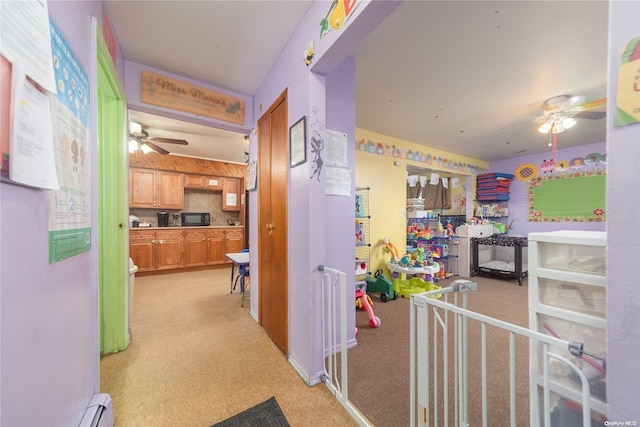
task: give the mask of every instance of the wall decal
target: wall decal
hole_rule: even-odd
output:
[[[314,48],[313,41],[310,41],[305,48],[304,53],[304,60],[306,65],[309,66],[313,61],[314,55]]]
[[[319,183],[323,164],[322,156],[322,152],[324,149],[324,141],[323,136],[325,129],[325,124],[317,119],[318,107],[313,107],[312,110],[313,115],[311,125],[310,123],[311,136],[310,140],[311,152],[314,156],[313,161],[313,167],[314,169],[310,179],[313,179],[315,175]]]
[[[328,31],[339,31],[348,20],[354,10],[360,2],[362,0],[334,0],[331,4],[328,12],[324,19],[321,20],[320,25],[321,28],[320,33],[320,39],[322,39]]]
[[[616,99],[616,113],[615,122],[616,126],[622,126],[640,123],[640,35],[630,40],[622,54],[620,64],[618,70],[618,81]]]

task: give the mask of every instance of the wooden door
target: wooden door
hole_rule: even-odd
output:
[[[288,354],[288,216],[288,121],[287,92],[285,91],[258,121],[258,163],[259,167],[258,202],[259,321],[274,342],[284,353]]]

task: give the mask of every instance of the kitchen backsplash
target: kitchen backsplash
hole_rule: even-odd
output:
[[[229,219],[239,220],[239,212],[232,212],[222,211],[222,193],[218,192],[187,190],[184,197],[184,210],[154,209],[130,209],[128,214],[138,216],[141,222],[148,222],[153,226],[157,226],[157,212],[166,210],[169,214],[169,226],[174,225],[173,214],[177,215],[176,225],[180,226],[180,212],[209,212],[211,215],[211,226],[225,226],[229,225],[227,221]]]

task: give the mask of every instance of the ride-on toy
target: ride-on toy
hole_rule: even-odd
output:
[[[373,278],[371,277],[365,277],[366,287],[366,293],[375,292],[380,292],[380,298],[382,302],[386,302],[390,299],[394,300],[398,298],[398,293],[394,290],[392,281],[385,277],[381,269],[378,269],[375,273]]]
[[[374,311],[373,313],[372,303],[369,298],[365,291],[366,287],[366,283],[361,281],[362,282],[356,282],[356,307],[363,310],[367,311],[369,318],[369,325],[373,328],[377,328],[381,326],[381,321],[379,317],[375,316]],[[357,334],[357,327],[356,332]]]

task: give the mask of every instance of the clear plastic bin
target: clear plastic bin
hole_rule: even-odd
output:
[[[539,278],[540,299],[543,304],[579,312],[595,316],[602,318],[606,318],[606,291],[604,287],[592,286],[583,284]]]

